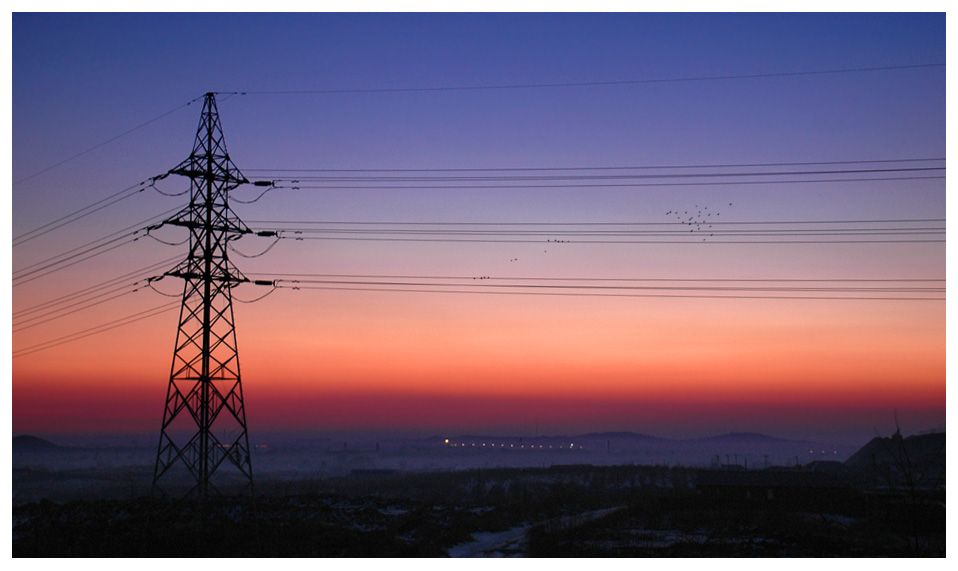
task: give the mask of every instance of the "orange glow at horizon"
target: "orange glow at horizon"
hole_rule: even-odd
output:
[[[792,301],[767,303],[702,300],[540,299],[476,298],[339,293],[314,297],[300,307],[282,299],[240,309],[237,334],[250,423],[257,418],[271,427],[400,426],[438,426],[469,418],[473,423],[509,426],[533,414],[560,426],[564,422],[626,425],[630,417],[653,418],[665,410],[692,423],[737,412],[774,423],[776,415],[757,411],[821,410],[834,419],[856,410],[944,409],[945,388],[944,316],[939,304],[896,304],[876,314],[865,303]],[[168,379],[174,317],[172,313],[153,322],[63,346],[55,360],[40,352],[13,361],[14,429],[49,425],[81,427],[83,414],[102,416],[101,425],[151,430],[158,420]],[[106,348],[121,359],[100,359]]]

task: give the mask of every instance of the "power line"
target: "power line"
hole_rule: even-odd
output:
[[[168,116],[179,110],[188,106],[202,97],[193,98],[194,99],[182,105],[176,107],[139,125],[138,125],[87,149],[40,170],[13,183],[14,186],[31,179],[104,146]]]
[[[736,282],[752,283],[756,282],[771,283],[849,283],[860,282],[865,283],[946,282],[945,278],[649,278],[645,277],[637,278],[564,277],[534,276],[502,276],[481,278],[487,280],[557,281],[608,282],[679,282],[686,283],[709,282],[721,283]],[[317,273],[253,273],[249,276],[274,276],[324,278],[392,279],[462,280],[476,280],[477,276],[421,275],[397,274],[339,274]]]
[[[25,348],[13,352],[12,358],[16,358],[98,334],[170,311],[178,307],[179,302],[162,305],[96,326]]]
[[[77,253],[60,260],[22,274],[13,278],[14,283],[12,287],[17,287],[62,270],[82,262],[104,254],[123,246],[134,242],[138,240],[135,232],[114,239],[99,245]],[[101,249],[110,244],[114,244],[108,248]],[[44,272],[36,275],[39,272]]]
[[[138,291],[137,282],[131,284],[127,284],[104,293],[92,299],[74,303],[53,311],[26,319],[22,320],[21,323],[14,325],[12,332],[16,333],[43,324],[47,323],[92,307],[98,306],[102,304]]]
[[[362,286],[417,287],[440,287],[445,288],[476,287],[484,289],[528,289],[551,290],[604,290],[627,291],[653,290],[686,291],[804,292],[841,292],[864,293],[870,292],[891,293],[944,293],[944,287],[928,287],[900,286],[896,287],[856,286],[815,286],[727,285],[634,285],[618,284],[614,285],[537,283],[532,284],[515,282],[511,283],[490,283],[484,278],[473,278],[471,283],[454,284],[423,280],[419,281],[350,280],[324,279],[274,280],[277,287],[283,283]]]
[[[911,241],[920,237],[945,236],[944,219],[825,220],[769,221],[724,221],[691,217],[687,220],[681,216],[679,221],[616,223],[584,222],[553,223],[547,222],[522,223],[452,222],[384,222],[350,221],[342,222],[276,221],[273,230],[280,239],[311,240],[418,241],[536,243],[554,244],[575,243],[699,243],[703,240],[713,243],[744,243],[727,238],[749,238],[748,243],[801,243],[862,242],[853,238],[876,237],[896,238],[884,240],[864,240],[870,242]],[[785,240],[798,237],[836,238],[841,240]],[[612,238],[642,238],[646,240],[612,240]],[[654,238],[678,238],[678,242]],[[763,238],[777,238],[773,241],[757,240]]]
[[[108,302],[113,300],[139,291],[141,282],[152,287],[148,282],[137,281],[115,287],[90,298],[38,315],[24,319],[14,326],[13,334]],[[21,351],[15,352],[14,357],[21,356],[26,354],[64,344],[162,313],[168,310],[156,311],[168,306],[159,306],[151,310],[135,314],[88,329],[32,346]],[[270,291],[260,297],[250,300],[235,300],[244,303],[254,303],[266,297],[276,289],[275,284]],[[169,263],[168,259],[147,268]],[[170,297],[181,297],[178,295]]]
[[[12,246],[17,246],[95,213],[121,201],[136,195],[150,187],[156,182],[166,177],[170,173],[166,173],[146,180],[126,188],[41,226],[14,238]]]
[[[139,193],[146,189],[145,185],[147,181],[143,181],[117,192],[94,203],[63,216],[55,220],[13,238],[13,247],[17,246],[82,218]],[[97,208],[93,208],[98,205],[102,205]]]
[[[342,221],[320,220],[296,220],[292,221],[272,220],[249,220],[250,224],[304,224],[327,225],[377,225],[400,226],[550,226],[659,226],[674,225],[676,222],[594,222],[576,221],[554,222],[529,221],[509,222],[455,221]],[[791,224],[854,224],[945,222],[946,218],[900,218],[898,219],[847,219],[825,220],[782,220],[760,221],[715,221],[709,223],[720,225],[768,225]]]
[[[56,272],[81,262],[101,255],[129,243],[136,242],[140,238],[139,234],[145,230],[149,236],[149,227],[143,227],[142,225],[155,219],[165,217],[170,213],[180,210],[175,208],[154,216],[101,238],[73,248],[64,252],[22,268],[13,273],[13,279],[15,287]],[[91,254],[71,263],[66,263],[86,254]],[[24,279],[39,272],[45,272],[30,279]],[[101,251],[96,251],[111,244],[116,245]],[[140,227],[135,231],[121,234],[135,227]],[[133,238],[125,242],[115,243],[125,238]]]
[[[167,259],[99,283],[58,297],[12,313],[13,321],[45,309],[73,301],[80,298],[89,296],[97,292],[117,284],[122,281],[136,277],[144,277],[159,268],[167,265],[180,258],[180,256],[175,256]]]
[[[527,177],[409,177],[372,178],[368,177],[346,179],[341,178],[289,179],[297,184],[271,186],[267,191],[276,188],[296,190],[305,189],[330,189],[328,185],[310,185],[298,184],[301,180],[342,183],[347,181],[349,189],[418,189],[422,187],[377,184],[364,186],[352,184],[358,182],[445,182],[452,181],[521,182],[525,183],[560,180],[575,181],[621,179],[637,180],[644,179],[674,179],[695,178],[781,176],[845,174],[872,174],[898,172],[923,172],[944,170],[944,167],[911,167],[890,169],[856,169],[805,171],[673,174]],[[430,185],[424,188],[445,189],[547,188],[678,186],[698,186],[703,185],[810,183],[940,179],[944,176],[911,176],[907,177],[879,177],[801,180],[740,181],[729,183],[720,181],[704,183],[697,182],[638,184],[534,185],[530,184],[514,185],[495,184],[491,185]],[[117,203],[141,192],[170,173],[165,173],[133,185],[14,238],[12,246],[17,246]],[[768,163],[760,166],[799,164],[809,165],[929,161],[938,159],[885,159],[887,160],[837,162],[799,163]],[[679,168],[675,167],[597,167],[602,168]],[[571,167],[583,171],[589,167]],[[482,169],[487,170],[517,170],[513,169]],[[693,165],[685,168],[705,167]]]
[[[123,230],[118,232],[71,249],[67,251],[29,265],[13,272],[13,281],[19,279],[75,257],[125,238],[137,235],[139,230],[123,234]],[[77,250],[82,250],[85,248],[89,248],[88,250],[77,252]],[[74,256],[67,256],[74,253]]]
[[[390,228],[374,229],[352,228],[309,228],[276,230],[282,238],[284,234],[359,235],[398,236],[418,235],[433,236],[536,236],[587,237],[686,236],[690,233],[713,236],[797,236],[900,235],[945,234],[945,227],[853,228],[807,228],[711,229],[708,223],[681,222],[672,224],[676,226],[696,226],[690,229],[642,230],[580,230],[558,229],[505,229],[497,230],[475,229],[400,229]],[[290,238],[296,236],[284,236]]]
[[[136,228],[138,230],[128,235],[134,235],[141,231],[146,229],[144,225],[157,219],[162,218],[181,208],[177,207],[160,214],[153,216],[142,221],[126,227],[108,235],[71,249],[43,260],[16,270],[13,273],[15,280],[17,274],[21,274],[37,266],[48,263],[52,261],[97,243],[105,241]]]
[[[788,184],[808,184],[862,182],[910,181],[915,180],[945,180],[945,175],[930,176],[843,178],[819,179],[718,181],[666,182],[644,183],[545,184],[504,184],[484,185],[468,184],[446,185],[310,185],[292,183],[286,186],[276,185],[276,189],[299,190],[467,190],[485,189],[493,190],[526,189],[607,188],[677,187],[698,186],[734,186]]]
[[[879,243],[944,243],[946,239],[900,239],[878,240],[705,240],[700,234],[691,236],[689,240],[559,240],[505,239],[471,238],[415,238],[393,237],[353,237],[331,236],[299,236],[291,237],[279,235],[283,239],[306,240],[342,241],[394,242],[447,243],[519,243],[548,245],[561,243],[566,244],[703,244],[844,244]]]
[[[298,279],[277,278],[272,283],[275,288],[386,292],[515,295],[546,295],[604,297],[634,297],[764,299],[876,300],[891,301],[944,300],[943,296],[930,298],[929,294],[944,294],[945,279],[927,278],[627,278],[484,276],[343,274],[308,274],[280,273],[273,276],[290,276]]]
[[[925,167],[872,168],[817,170],[762,171],[670,173],[642,174],[607,174],[571,175],[565,174],[543,175],[504,175],[492,176],[486,175],[478,176],[451,175],[441,176],[432,175],[408,176],[310,176],[293,179],[277,178],[275,182],[281,181],[288,182],[299,181],[344,183],[359,182],[475,182],[534,182],[557,181],[675,179],[696,178],[784,177],[809,175],[816,176],[854,174],[897,173],[913,173],[935,171],[945,171],[945,166]]]
[[[916,297],[865,296],[834,296],[756,295],[666,294],[604,293],[578,292],[539,292],[515,291],[453,290],[383,287],[317,286],[289,286],[277,285],[276,288],[303,290],[307,289],[370,292],[424,293],[435,294],[466,294],[545,296],[643,298],[688,298],[711,299],[758,299],[781,300],[831,300],[880,301],[944,301],[946,298]]]
[[[585,87],[617,86],[651,84],[779,78],[821,75],[830,75],[943,67],[945,63],[925,63],[908,65],[828,69],[824,70],[805,70],[781,72],[665,78],[632,79],[624,80],[577,82],[528,83],[524,84],[496,84],[461,86],[430,86],[398,88],[372,88],[293,90],[270,90],[248,91],[216,92],[225,95],[299,95],[322,94],[396,93],[469,91]]]
[[[417,229],[413,230],[389,228],[368,229],[336,228],[285,228],[278,230],[276,239],[348,239],[335,234],[345,234],[360,235],[357,239],[379,241],[383,239],[370,236],[455,236],[484,237],[493,236],[506,237],[529,236],[594,237],[653,237],[686,236],[685,230],[621,230],[621,225],[616,230],[577,230],[561,229],[539,230],[518,229],[502,230],[474,229],[467,230],[443,228]],[[710,237],[763,237],[828,236],[846,237],[851,235],[868,236],[892,236],[941,234],[945,232],[945,227],[839,228],[767,228],[755,230],[727,230],[723,228],[712,229],[712,225],[729,225],[733,222],[711,222],[706,229],[701,228],[705,223],[682,221],[681,225],[690,227],[688,238],[698,238],[707,233]],[[65,263],[76,258],[112,244],[124,238],[136,236],[142,229],[123,236],[115,237],[120,231],[16,271],[13,276],[14,282],[23,282],[24,278]],[[556,240],[546,242],[579,243],[616,243],[608,241]],[[256,257],[263,254],[275,245],[275,241],[265,251],[252,256],[242,253],[245,257]],[[676,226],[672,223],[644,223],[651,224]],[[300,236],[307,233],[323,236]],[[94,254],[82,259],[88,259],[100,254]],[[144,222],[158,218],[154,216]],[[821,225],[827,221],[817,221]],[[770,222],[765,225],[780,224]],[[349,223],[329,223],[333,225]]]
[[[227,246],[229,249],[242,257],[247,258],[257,258],[262,256],[269,252],[278,243],[281,238],[278,233],[274,235],[274,240],[262,251],[258,253],[254,254],[248,254],[241,251],[230,245]]]
[[[14,315],[12,319],[14,327],[71,309],[71,308],[103,298],[119,291],[135,287],[138,281],[131,282],[126,281],[122,282],[111,283],[104,287],[98,288],[96,292],[92,291],[73,299],[69,299],[55,305],[63,306],[58,308],[50,307],[43,308],[24,314],[18,315]]]
[[[818,166],[848,164],[885,164],[919,162],[946,161],[944,157],[926,157],[906,159],[879,159],[836,161],[777,162],[759,163],[724,163],[673,165],[647,165],[601,166],[549,167],[486,167],[464,168],[376,168],[354,169],[320,168],[252,169],[244,167],[244,172],[287,172],[291,173],[306,172],[325,172],[372,173],[395,172],[528,172],[551,171],[594,171],[617,170],[656,170],[719,168],[771,167],[792,166]]]

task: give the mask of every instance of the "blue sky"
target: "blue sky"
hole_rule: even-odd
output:
[[[361,14],[263,15],[241,14],[17,14],[14,29],[14,178],[18,180],[210,91],[279,91],[559,83],[700,77],[905,65],[944,61],[944,18],[936,15],[859,14],[843,15],[637,14],[633,15]],[[944,149],[943,73],[919,69],[878,73],[621,86],[463,92],[300,95],[249,95],[223,101],[232,153],[250,167],[337,167],[534,166],[757,162],[935,155]],[[98,182],[134,183],[182,156],[182,135],[195,120],[195,110],[183,110],[89,156],[109,161],[119,148],[136,154],[104,171],[83,158],[71,166],[88,169]],[[17,192],[18,223],[36,220]],[[45,183],[65,185],[52,171]]]

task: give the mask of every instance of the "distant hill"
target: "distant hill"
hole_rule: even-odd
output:
[[[449,440],[457,442],[497,442],[501,441],[509,442],[550,443],[559,443],[575,441],[600,441],[604,444],[607,440],[652,442],[657,441],[667,442],[672,440],[639,433],[627,432],[603,432],[601,433],[591,433],[575,435],[555,435],[545,436],[513,435],[500,435],[496,436],[467,434],[454,436]],[[428,440],[443,442],[444,439],[436,438]]]
[[[640,433],[628,432],[604,432],[600,433],[589,433],[578,436],[575,438],[582,439],[615,440],[642,440],[646,441],[659,440],[666,440],[660,437],[657,437]]]
[[[47,440],[31,435],[21,435],[13,438],[13,452],[53,452],[66,450],[66,448],[53,443]]]
[[[705,446],[709,447],[722,446],[770,446],[795,445],[806,446],[807,442],[774,437],[759,433],[735,432],[714,436],[701,438],[673,439],[626,431],[614,431],[571,435],[549,436],[517,436],[457,435],[449,439],[452,442],[480,443],[485,442],[520,442],[540,444],[548,444],[578,442],[582,442],[594,447],[600,444],[604,447],[607,442],[640,446]],[[445,439],[433,438],[429,442],[442,443]]]
[[[887,438],[875,437],[846,461],[846,465],[852,468],[866,468],[875,464],[886,465],[900,465],[906,463],[921,467],[939,465],[943,468],[945,464],[945,432],[910,436],[903,439],[899,434]]]
[[[710,442],[714,443],[721,442],[747,443],[764,444],[770,444],[796,442],[796,441],[780,438],[758,433],[742,432],[732,432],[725,434],[698,439],[697,440],[704,442]]]

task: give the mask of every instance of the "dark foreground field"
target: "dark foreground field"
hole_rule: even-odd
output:
[[[557,557],[943,557],[945,553],[944,492],[869,487],[848,478],[822,480],[793,474],[787,477],[729,476],[728,472],[676,467],[586,465],[428,473],[358,473],[351,476],[311,480],[259,482],[254,503],[247,498],[221,498],[202,504],[189,501],[142,498],[30,502],[13,508],[13,557],[470,557],[493,556]]]

